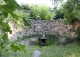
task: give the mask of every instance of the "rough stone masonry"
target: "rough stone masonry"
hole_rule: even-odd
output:
[[[57,32],[60,36],[65,37],[65,36],[72,37],[77,36],[77,29],[80,25],[80,22],[77,22],[77,20],[74,24],[70,25],[72,24],[64,24],[62,21],[62,19],[57,19],[59,20],[34,20],[30,21],[32,22],[32,28],[28,26],[26,26],[23,28],[23,32],[22,30],[20,34],[24,35],[28,35],[26,36],[36,34],[42,34],[44,32],[47,34],[57,34]],[[13,26],[10,24],[9,24],[12,29],[13,27],[16,31],[16,27],[15,29],[13,24]],[[18,30],[17,28],[17,32],[15,32],[13,29],[12,31],[16,33],[14,33],[15,35],[18,31]],[[76,26],[75,27],[75,25],[76,25]],[[19,29],[19,31],[20,31],[20,30]],[[19,34],[18,33],[18,35],[19,35]],[[22,35],[20,35],[20,36],[21,36]]]

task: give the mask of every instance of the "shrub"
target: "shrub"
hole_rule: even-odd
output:
[[[48,35],[50,34],[46,35],[47,41],[46,40],[47,45],[51,45],[55,43],[55,36],[53,35]]]
[[[77,32],[78,32],[78,36],[77,40],[80,44],[80,27],[78,27]]]

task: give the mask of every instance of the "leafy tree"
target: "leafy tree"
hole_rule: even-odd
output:
[[[7,24],[9,23],[4,20],[8,17],[9,13],[17,22],[18,18],[18,16],[13,12],[18,8],[20,8],[18,4],[17,4],[15,0],[3,0],[4,4],[0,4],[0,13],[1,11],[0,17],[1,15],[0,20],[0,50],[1,48],[0,52],[0,56],[3,56],[1,54],[3,49],[5,52],[9,50],[18,51],[18,50],[21,51],[21,50],[25,52],[27,51],[25,51],[25,47],[26,46],[15,43],[15,41],[10,43],[10,41],[9,41],[7,33],[10,32],[8,33],[12,33],[11,29],[10,31],[10,26]]]
[[[21,4],[20,6],[22,7],[25,12],[30,12],[31,7],[30,6],[29,4]]]
[[[31,25],[30,14],[30,13],[24,10],[20,10],[22,11],[17,11],[17,13],[16,14],[21,18],[19,19],[23,22],[20,24],[23,24],[29,26]]]
[[[24,25],[29,25],[30,26],[31,25],[30,14],[30,6],[27,4],[22,4],[20,5],[22,9],[23,10],[19,10],[19,9],[14,12],[18,15],[16,16],[19,16],[19,21],[21,22],[18,22]]]
[[[40,18],[43,20],[48,20],[53,19],[54,13],[55,12],[50,12],[49,9],[50,11],[49,7],[48,7],[44,5],[45,6],[41,6],[40,9],[39,14],[40,12]]]
[[[63,19],[64,17],[64,15],[61,11],[61,6],[64,2],[64,0],[49,0],[52,1],[52,5],[54,6],[53,10],[55,14],[54,17],[54,19],[59,19],[59,18]]]
[[[71,23],[73,23],[73,21],[78,20],[80,20],[80,1],[78,0],[68,0],[64,3],[60,3],[62,4],[60,8],[59,7],[59,12],[60,10],[63,15],[64,13],[64,17],[66,21],[66,22]],[[65,1],[63,0],[50,0],[53,2],[58,5],[60,2]],[[55,7],[57,7],[56,5]],[[56,10],[56,9],[55,8],[55,10]]]
[[[19,18],[17,22],[17,24],[24,26],[24,25],[29,26],[31,25],[30,14],[29,12],[23,9],[24,10],[16,10],[15,12],[16,14]]]
[[[46,5],[41,6],[37,5],[32,5],[31,10],[30,12],[32,17],[35,19],[48,20],[52,19],[54,15],[54,13],[49,11],[49,7],[45,6]]]
[[[53,5],[55,9],[58,9],[58,4],[59,6],[62,2],[63,1],[65,0],[50,0],[52,3],[52,7]]]
[[[25,4],[27,5],[23,4],[20,6],[24,9],[24,13],[27,14],[28,11],[28,15],[30,15],[29,19],[28,17],[29,21],[31,19],[37,19],[48,20],[53,19],[54,14],[55,13],[51,10],[52,9],[44,5],[43,6],[32,4],[31,6],[27,4]],[[22,19],[25,20],[26,22],[26,19]]]
[[[64,15],[65,19],[69,22],[72,22],[76,20],[76,19],[79,20],[80,20],[80,1],[78,0],[66,0],[68,1],[64,4],[62,6],[61,12],[65,14]]]
[[[64,14],[62,14],[59,12],[58,11],[54,17],[54,19],[59,19],[59,18],[63,19],[64,18]]]

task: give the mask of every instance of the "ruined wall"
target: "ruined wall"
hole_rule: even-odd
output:
[[[69,25],[69,24],[64,24],[61,19],[58,19],[58,20],[32,20],[32,28],[28,26],[23,27],[23,31],[21,31],[21,33],[19,33],[20,31],[18,32],[18,29],[17,30],[15,30],[15,28],[10,24],[11,27],[14,28],[14,30],[12,29],[13,32],[13,35],[12,36],[14,36],[14,34],[16,34],[16,36],[26,35],[27,36],[27,35],[33,35],[33,34],[42,34],[43,32],[45,32],[45,34],[57,34],[63,37],[69,36],[68,37],[74,37],[74,36],[77,36],[77,28],[80,26],[80,21],[79,22],[76,21],[72,25]],[[17,31],[16,33],[15,31]],[[15,33],[14,32],[15,32]]]
[[[59,34],[59,35],[64,37],[67,36],[72,37],[77,36],[77,27],[79,27],[80,26],[80,22],[75,22],[75,23],[71,25],[67,24],[64,24],[61,19],[57,19],[59,20],[32,20],[32,29],[28,28],[26,30],[26,35],[29,34],[27,35],[32,34],[30,35],[35,34],[42,34],[44,32],[47,34]],[[75,28],[74,26],[75,24]]]
[[[11,35],[9,32],[8,35],[9,40],[15,40],[20,37],[20,38],[23,37],[22,31],[23,32],[19,27],[18,29],[18,27],[15,23],[14,21],[10,21],[8,24],[10,25],[10,28],[12,31]]]

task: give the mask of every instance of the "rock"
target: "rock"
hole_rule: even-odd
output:
[[[46,34],[56,34],[55,32],[58,32],[60,36],[64,36],[64,35],[67,35],[68,37],[75,37],[75,35],[77,35],[77,29],[80,26],[80,21],[78,22],[77,20],[73,25],[67,24],[65,25],[60,18],[59,20],[32,20],[32,28],[28,26],[27,26],[25,28],[23,28],[23,31],[21,31],[20,29],[17,28],[17,30],[12,23],[9,24],[13,33],[11,35],[9,34],[8,36],[10,36],[13,37],[15,39],[15,37],[22,37],[24,35],[24,36],[29,36],[34,34],[41,34],[41,36],[43,31],[46,32]],[[13,35],[14,33],[16,36]],[[64,33],[64,32],[66,32]],[[21,31],[21,32],[20,31]],[[19,32],[19,33],[18,32]],[[12,35],[12,36],[11,35]]]
[[[35,50],[34,53],[34,57],[40,57],[41,53],[41,51],[39,50]]]
[[[74,38],[59,38],[59,40],[60,44],[64,44],[73,43],[75,41],[76,41],[77,38],[76,37]]]
[[[66,38],[59,38],[59,42],[62,44],[66,43]]]

